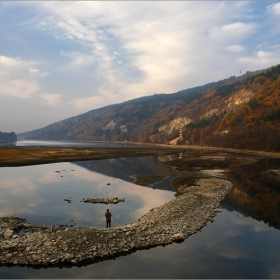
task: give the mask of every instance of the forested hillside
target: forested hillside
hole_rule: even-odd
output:
[[[280,65],[259,71],[249,72],[239,77],[234,77],[202,86],[184,90],[171,94],[158,94],[140,98],[90,111],[84,114],[61,121],[40,129],[18,135],[26,139],[106,141],[128,141],[154,143],[199,145],[240,148],[273,151],[280,151],[280,145],[278,139],[280,135]]]
[[[236,82],[232,84],[221,87],[209,94],[204,96],[186,108],[185,109],[186,113],[191,106],[194,106],[196,112],[198,109],[198,104],[203,103],[202,114],[185,127],[181,143],[188,143],[192,144],[251,149],[271,151],[280,151],[280,145],[279,139],[280,135],[280,65],[265,72],[262,72],[253,77],[245,79],[243,82]]]
[[[17,135],[13,132],[8,133],[4,132],[1,132],[0,130],[0,142],[6,142],[13,141],[17,141]]]

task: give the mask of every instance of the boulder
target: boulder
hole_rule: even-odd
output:
[[[33,260],[36,261],[40,260],[42,258],[38,255],[33,254],[32,257]]]
[[[178,233],[173,235],[173,240],[176,241],[181,241],[185,239],[183,235],[184,234]]]
[[[52,243],[51,241],[45,241],[44,244],[45,247],[49,247]]]
[[[15,221],[9,221],[8,225],[7,226],[8,229],[14,230],[18,227]]]
[[[11,258],[13,255],[14,254],[10,253],[6,255],[7,258]]]
[[[5,233],[4,232],[4,236],[7,240],[8,239],[14,235],[14,231],[10,229],[7,229]]]

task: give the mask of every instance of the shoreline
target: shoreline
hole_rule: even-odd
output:
[[[224,178],[213,178],[200,178],[186,187],[180,185],[176,188],[177,192],[174,199],[156,208],[152,209],[137,221],[133,223],[107,229],[98,229],[94,228],[79,230],[68,228],[55,231],[50,227],[23,224],[21,218],[13,217],[0,218],[0,265],[45,266],[62,266],[81,265],[132,253],[136,251],[158,246],[164,246],[176,242],[182,242],[189,236],[200,230],[209,222],[214,222],[213,218],[220,210],[220,203],[232,189],[232,183]],[[153,147],[122,147],[104,148],[89,147],[69,148],[47,147],[7,147],[0,150],[0,166],[17,166],[52,163],[57,162],[132,157],[175,154],[186,152],[192,150],[196,154],[195,150],[203,150],[225,152],[253,156],[257,158],[269,156],[279,158],[280,154],[263,152],[209,147],[191,146],[162,147],[157,146]],[[188,161],[180,160],[183,166],[179,166],[178,159],[168,164],[185,171],[185,164],[190,164],[189,168],[195,168],[196,158],[192,159],[188,158]],[[234,161],[225,164],[246,164],[245,158],[238,156]],[[216,156],[211,156],[216,164],[218,165]],[[26,229],[30,231],[22,234],[22,229]],[[204,157],[204,160],[209,161],[209,157]],[[223,158],[219,164],[224,164]]]
[[[189,236],[200,230],[209,222],[213,222],[214,216],[220,211],[220,203],[230,191],[233,185],[228,181],[220,179],[201,179],[196,182],[196,186],[189,187],[182,192],[174,199],[158,207],[152,209],[136,222],[122,226],[114,227],[107,229],[97,229],[93,228],[82,230],[73,230],[68,228],[54,232],[49,227],[32,227],[30,224],[30,231],[22,235],[18,231],[29,226],[21,223],[22,219],[14,217],[0,218],[0,234],[1,246],[0,265],[46,266],[51,266],[80,265],[114,257],[157,246],[164,246],[176,242],[181,242]]]
[[[90,160],[109,159],[115,158],[136,157],[142,156],[163,155],[184,152],[185,148],[163,147],[93,147],[77,147],[73,148],[67,147],[63,148],[59,147],[6,147],[4,148],[0,148],[0,167],[7,167],[22,166],[53,163],[60,162],[69,162]]]
[[[26,147],[22,146],[10,147],[12,146],[4,147],[0,147],[0,167],[8,167],[23,166],[63,162],[95,160],[130,157],[151,156],[159,155],[160,156],[169,154],[182,153],[191,150],[201,150],[223,152],[227,152],[235,154],[239,154],[248,155],[269,157],[280,158],[280,152],[270,152],[250,150],[244,150],[227,148],[196,146],[189,146],[185,145],[179,146],[173,146],[161,144],[155,144],[154,146],[140,147],[71,147]]]

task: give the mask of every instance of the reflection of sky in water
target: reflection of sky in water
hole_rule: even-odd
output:
[[[153,207],[160,206],[165,202],[174,198],[174,193],[169,191],[155,190],[146,187],[142,187],[116,178],[112,178],[101,174],[90,171],[70,163],[56,163],[52,164],[12,168],[0,168],[1,184],[0,189],[1,193],[0,202],[0,216],[9,216],[14,215],[25,218],[30,222],[36,224],[43,224],[50,225],[56,223],[63,223],[70,222],[71,218],[79,226],[93,226],[99,228],[104,226],[104,213],[108,207],[112,213],[112,226],[115,226],[136,221]],[[86,197],[114,197],[125,198],[125,201],[117,204],[95,204],[79,202]],[[73,203],[68,203],[63,199],[71,197]],[[62,171],[59,173],[54,171]],[[110,182],[109,186],[106,184]]]
[[[31,223],[48,225],[68,222],[72,219],[80,226],[91,226],[103,228],[105,219],[104,214],[107,208],[111,209],[113,216],[112,226],[133,222],[146,213],[152,208],[160,205],[174,198],[174,193],[135,185],[127,181],[130,175],[141,174],[163,174],[176,176],[163,166],[161,171],[153,170],[149,161],[138,161],[129,158],[106,160],[111,163],[115,163],[113,167],[104,161],[89,161],[86,166],[68,163],[60,163],[27,167],[9,168],[0,168],[1,183],[0,188],[0,216],[16,215],[27,219]],[[199,232],[191,236],[182,243],[138,251],[132,254],[81,267],[36,269],[24,267],[0,267],[1,278],[144,278],[241,278],[280,278],[280,231],[262,222],[249,217],[244,217],[241,213],[231,212],[226,208],[215,217],[214,223],[209,223]],[[113,205],[83,203],[79,201],[85,197],[125,197],[126,202]],[[71,196],[73,200],[69,205],[64,199]],[[112,178],[122,171],[118,178],[123,179]],[[98,172],[91,172],[86,168],[90,168]],[[163,182],[157,185],[162,188]],[[55,173],[58,169],[62,173]],[[102,175],[103,172],[111,176]],[[227,201],[226,205],[232,206]]]
[[[79,142],[71,141],[53,141],[33,140],[19,140],[15,142],[2,142],[1,141],[0,146],[43,146],[64,147],[80,147],[85,146],[96,147],[94,146],[103,147],[124,147],[122,146],[128,147],[132,147],[136,146],[138,147],[142,146],[146,147],[148,146],[147,144],[143,145],[139,144],[125,143],[104,142],[100,142],[88,141],[90,142],[83,141]]]
[[[0,267],[0,275],[4,278],[22,277],[29,278],[129,278],[167,278],[171,279],[178,278],[184,279],[185,278],[213,278],[217,279],[236,278],[240,279],[245,278],[280,278],[280,269],[279,265],[280,261],[280,232],[265,224],[249,217],[245,217],[234,212],[224,210],[216,216],[214,223],[209,223],[199,232],[189,237],[182,243],[176,244],[176,243],[163,247],[158,247],[147,250],[138,251],[130,255],[118,257],[114,260],[109,260],[81,267],[36,269],[21,267]]]

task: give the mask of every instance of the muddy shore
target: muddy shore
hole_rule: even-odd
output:
[[[195,146],[181,146],[159,145],[154,146],[140,147],[115,147],[111,148],[105,147],[89,147],[85,148],[83,147],[71,148],[49,147],[0,147],[0,167],[26,166],[29,165],[43,164],[61,162],[79,161],[117,158],[134,157],[156,155],[158,156],[177,153],[182,153],[188,150],[201,150],[223,152],[227,152],[235,154],[253,155],[280,158],[280,152],[270,152],[224,148]]]
[[[74,148],[45,147],[10,147],[0,148],[0,167],[26,166],[28,165],[45,164],[49,163],[78,161],[91,160],[106,159],[117,158],[134,157],[154,155],[163,155],[182,152],[186,150],[185,148],[169,147],[156,147],[122,147],[104,148],[100,147]]]

